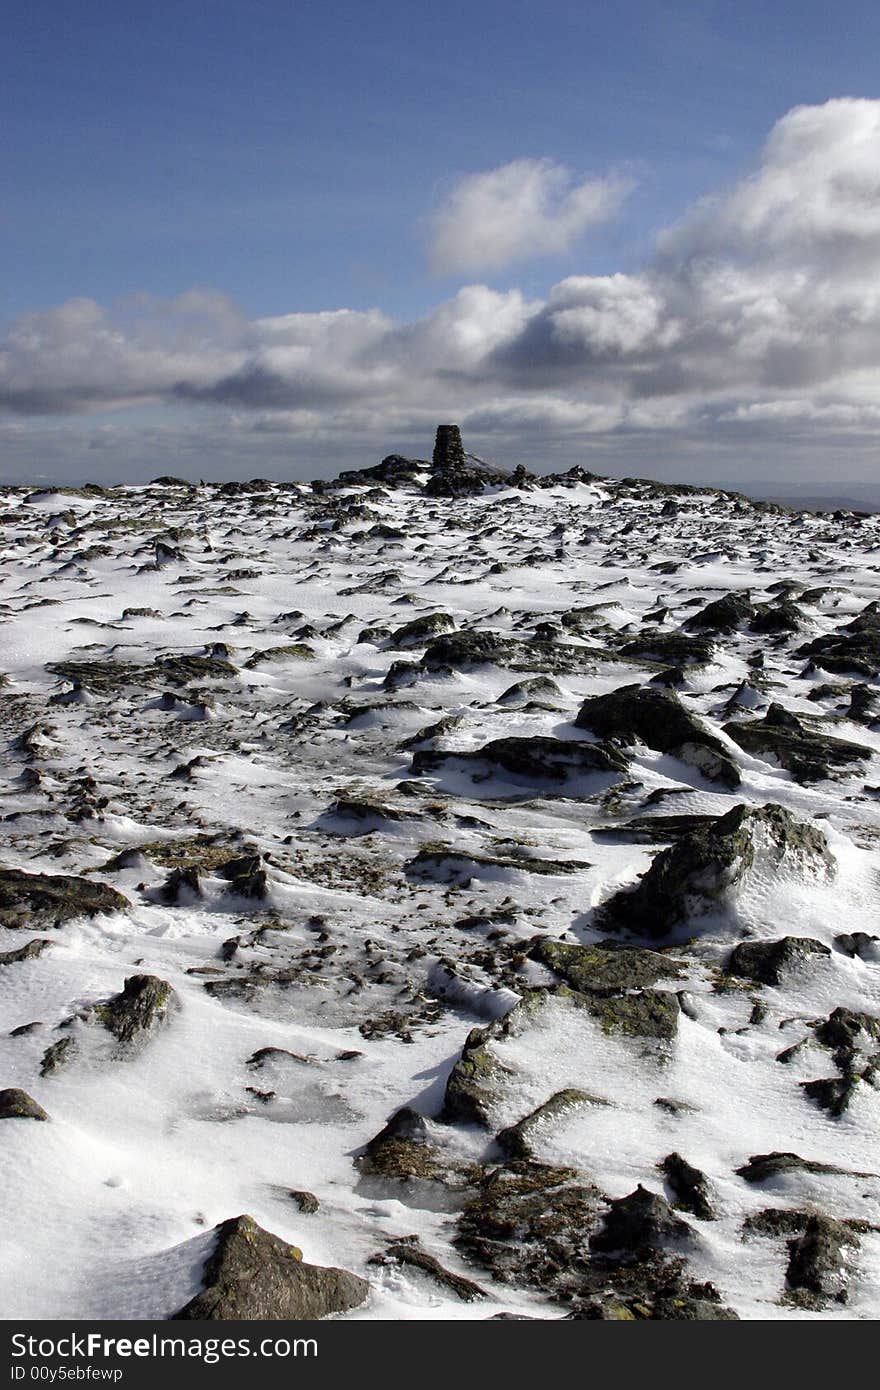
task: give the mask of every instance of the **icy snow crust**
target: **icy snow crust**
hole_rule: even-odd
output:
[[[558,1319],[566,1308],[527,1284],[499,1284],[455,1248],[456,1205],[362,1176],[354,1159],[402,1105],[427,1116],[446,1156],[467,1165],[499,1161],[492,1137],[568,1086],[609,1102],[572,1110],[541,1129],[537,1158],[577,1169],[611,1200],[643,1186],[669,1196],[657,1164],[675,1150],[708,1176],[719,1219],[690,1221],[692,1278],[710,1280],[741,1318],[869,1319],[880,1308],[880,1091],[863,1081],[838,1119],[816,1105],[798,1083],[836,1074],[809,1026],[839,1007],[880,1015],[880,942],[848,956],[834,938],[878,931],[879,723],[849,718],[848,687],[878,680],[810,667],[798,646],[840,628],[880,596],[880,519],[773,513],[710,492],[680,499],[676,515],[652,486],[602,482],[432,501],[416,491],[271,485],[241,493],[173,485],[76,494],[2,491],[3,867],[88,877],[123,892],[131,908],[46,929],[0,931],[0,953],[40,936],[52,942],[39,957],[0,965],[0,1086],[25,1088],[47,1110],[51,1122],[0,1120],[3,1207],[2,1316],[61,1319],[167,1317],[197,1292],[214,1225],[245,1211],[318,1264],[340,1265],[370,1280],[371,1299],[350,1318],[482,1319],[504,1311]],[[534,1024],[489,1042],[503,1069],[488,1102],[490,1127],[439,1123],[446,1080],[470,1029],[504,1017],[524,993],[556,982],[528,953],[535,936],[586,944],[604,937],[595,908],[644,872],[665,845],[614,831],[637,816],[721,813],[773,801],[826,834],[835,872],[769,866],[763,858],[715,911],[669,929],[684,976],[657,985],[684,993],[677,1035],[669,1045],[605,1032],[593,1015],[551,995]],[[656,677],[660,663],[615,654],[637,637],[675,633],[709,601],[746,589],[755,605],[777,601],[783,579],[803,618],[800,632],[756,636],[746,625],[714,637],[711,661],[685,666],[679,697],[727,747],[743,778],[735,791],[704,780],[695,766],[636,742],[622,749],[627,771],[540,778],[463,757],[413,775],[414,752],[474,753],[494,739],[596,740],[573,723],[584,698]],[[785,1299],[786,1239],[744,1233],[746,1217],[769,1206],[865,1222],[844,1301],[811,1310]],[[396,628],[440,612],[462,630],[538,639],[584,654],[581,670],[547,670],[559,693],[498,697],[542,672],[493,663],[437,672],[418,666],[428,641],[394,646]],[[807,783],[719,732],[724,722],[760,718],[774,700],[819,731],[867,747],[871,757]],[[140,972],[170,982],[180,1003],[165,1027],[122,1057],[82,1014]],[[770,986],[722,974],[736,941],[810,936],[829,947]],[[486,1296],[468,1303],[409,1265],[369,1263],[391,1240],[411,1234],[449,1269],[478,1281]],[[785,1150],[862,1176],[793,1171],[756,1185],[736,1173],[751,1155]],[[225,859],[262,855],[266,897],[241,895],[216,870]],[[71,1062],[42,1077],[45,1049],[68,1034],[80,1040]],[[198,887],[162,892],[172,868],[196,866]],[[208,657],[210,668],[163,668],[157,658]],[[303,1213],[289,1193],[313,1192],[319,1210]],[[795,1059],[781,1066],[777,1053],[803,1040]],[[591,608],[574,626],[561,623],[572,608]]]

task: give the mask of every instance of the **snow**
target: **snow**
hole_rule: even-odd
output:
[[[5,489],[0,601],[4,755],[0,765],[5,867],[92,877],[126,894],[131,909],[43,931],[0,931],[0,952],[40,935],[52,941],[41,957],[0,967],[0,1086],[22,1086],[48,1110],[50,1123],[0,1121],[4,1208],[0,1308],[5,1318],[165,1318],[195,1293],[214,1225],[244,1211],[317,1262],[355,1270],[374,1290],[354,1319],[481,1319],[506,1310],[554,1319],[565,1312],[537,1289],[496,1284],[455,1250],[455,1210],[416,1204],[361,1180],[353,1158],[403,1104],[437,1117],[447,1077],[471,1028],[505,1017],[520,996],[480,958],[498,924],[516,947],[521,991],[549,982],[549,972],[522,957],[534,935],[594,940],[593,908],[646,870],[659,847],[592,833],[640,814],[721,814],[737,804],[775,802],[824,830],[836,865],[833,877],[757,865],[733,900],[669,938],[689,949],[688,1007],[672,1045],[608,1036],[588,1014],[552,1002],[536,1026],[491,1040],[492,1053],[512,1069],[494,1100],[493,1133],[571,1085],[610,1101],[572,1112],[542,1132],[540,1158],[580,1169],[612,1199],[643,1185],[664,1191],[657,1163],[675,1149],[710,1176],[720,1219],[698,1223],[692,1265],[744,1319],[874,1319],[880,1305],[880,1177],[793,1174],[753,1187],[735,1174],[751,1155],[780,1149],[865,1174],[876,1171],[880,1092],[865,1084],[839,1120],[809,1102],[797,1083],[834,1073],[828,1051],[810,1042],[788,1066],[774,1059],[837,1006],[880,1015],[880,949],[852,959],[833,947],[839,933],[877,934],[880,855],[880,771],[875,758],[835,779],[806,784],[718,733],[729,717],[755,718],[772,698],[803,717],[827,716],[821,730],[880,752],[880,732],[808,697],[833,677],[795,654],[799,643],[834,630],[880,596],[880,519],[859,525],[742,512],[713,494],[683,498],[678,518],[659,518],[661,500],[595,484],[445,501],[389,491],[364,503],[406,539],[369,537],[374,520],[343,519],[333,532],[317,514],[326,499],[282,487],[236,496],[153,487],[86,496]],[[582,699],[651,677],[654,666],[594,659],[577,674],[554,674],[562,702],[505,707],[497,697],[537,673],[486,665],[383,689],[392,661],[418,661],[422,649],[358,640],[359,631],[437,612],[520,641],[570,608],[597,604],[589,631],[563,630],[559,640],[588,653],[619,633],[639,637],[657,604],[670,607],[669,633],[712,597],[743,588],[765,603],[779,577],[831,588],[795,638],[764,640],[765,670],[751,670],[742,633],[720,639],[710,665],[688,668],[681,698],[729,748],[744,778],[736,793],[718,789],[682,760],[634,745],[628,774],[528,779],[460,761],[415,780],[405,740],[449,714],[462,720],[428,747],[467,754],[500,737],[591,738],[572,724]],[[785,1241],[741,1235],[744,1217],[771,1204],[867,1220],[846,1303],[808,1312],[784,1301]],[[53,1075],[40,1076],[42,1054],[76,1012],[117,993],[132,973],[155,974],[172,985],[181,1003],[167,1027],[122,1059],[92,1025],[73,1024],[81,1054]],[[717,990],[714,969],[742,936],[771,940],[786,934],[813,937],[833,949],[760,994],[768,1013],[750,1023],[752,989]],[[209,863],[200,890],[168,905],[159,891],[176,853],[187,863],[195,836],[220,836],[229,856],[259,849],[269,876],[266,900],[244,898]],[[75,687],[47,665],[68,660],[150,663],[165,655],[205,656],[219,640],[230,646],[229,676]],[[465,1304],[415,1270],[368,1263],[392,1238],[413,1234],[447,1266],[478,1280],[488,1297]],[[545,875],[467,860],[511,852],[585,863],[577,872]],[[455,852],[455,873],[416,881],[403,866],[426,844]],[[70,819],[72,782],[90,774],[108,803],[84,820]],[[447,1141],[471,1162],[491,1157],[490,1134],[447,1128]],[[393,807],[400,818],[349,819],[330,810],[340,796]],[[252,654],[302,639],[315,655],[245,669]],[[259,979],[297,963],[298,978],[225,995],[206,984]],[[36,722],[46,725],[31,787],[17,736]],[[155,540],[173,529],[184,558],[155,563]],[[269,1046],[297,1055],[257,1067],[247,1060]],[[304,1215],[287,1194],[313,1191],[320,1210]],[[407,1036],[370,1025],[398,1009]],[[664,1095],[694,1107],[674,1117],[654,1103]],[[141,848],[126,868],[106,868],[115,853]],[[161,617],[121,617],[128,607],[155,609]],[[670,575],[650,569],[667,558],[681,567]],[[190,779],[169,774],[199,756]],[[482,913],[490,926],[457,925]]]

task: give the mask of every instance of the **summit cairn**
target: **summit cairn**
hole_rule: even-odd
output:
[[[503,470],[495,468],[468,454],[464,450],[459,426],[455,424],[445,424],[437,427],[430,477],[425,488],[426,495],[438,497],[455,497],[480,494],[486,486],[497,485],[507,479]]]
[[[432,459],[432,472],[442,471],[464,469],[467,465],[459,427],[456,423],[437,426],[436,437]]]

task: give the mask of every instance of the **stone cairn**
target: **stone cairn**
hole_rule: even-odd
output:
[[[432,464],[434,472],[445,472],[449,470],[460,470],[467,466],[459,425],[454,424],[438,425],[432,460]]]

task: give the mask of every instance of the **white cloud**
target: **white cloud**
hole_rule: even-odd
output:
[[[521,159],[485,172],[469,175],[459,181],[433,219],[430,253],[431,268],[440,273],[478,274],[501,269],[521,260],[567,252],[588,230],[613,216],[631,186],[631,181],[616,175],[576,183],[570,170],[550,159]]]
[[[200,437],[221,450],[223,434],[258,448],[306,446],[348,458],[401,449],[425,452],[438,419],[460,419],[481,454],[519,458],[599,447],[636,447],[633,440],[700,445],[707,468],[710,450],[760,436],[802,454],[805,440],[842,439],[868,451],[880,419],[880,102],[842,99],[788,113],[772,131],[756,168],[730,190],[700,205],[663,236],[657,255],[638,273],[568,276],[541,298],[469,284],[420,319],[398,324],[379,310],[290,313],[251,321],[220,293],[196,290],[165,304],[144,295],[111,309],[84,298],[17,320],[0,346],[0,409],[17,430],[4,432],[8,453],[23,455],[29,428],[48,440],[46,420],[158,402],[179,424],[182,451],[197,449]],[[484,207],[483,242],[460,242],[461,254],[500,255],[565,239],[596,205],[554,165],[524,161],[475,180],[453,208]],[[450,256],[467,219],[448,226]],[[500,210],[508,204],[517,212],[506,225]],[[171,452],[169,424],[161,446]]]

